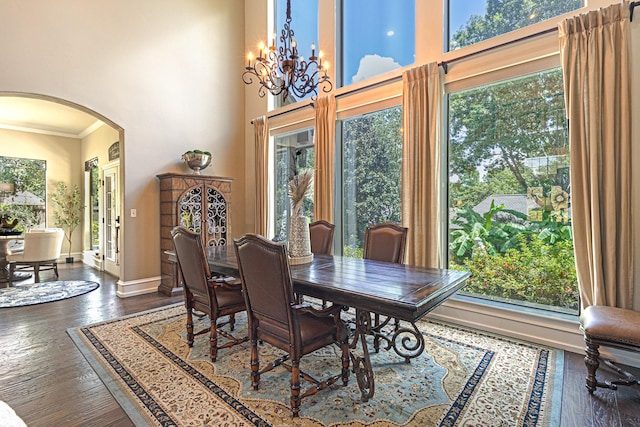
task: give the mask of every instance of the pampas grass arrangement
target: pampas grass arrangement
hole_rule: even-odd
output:
[[[292,179],[289,181],[288,188],[288,192],[291,202],[292,212],[292,216],[296,216],[301,215],[304,198],[311,195],[313,190],[313,181],[314,171],[311,169],[307,169],[302,171]]]

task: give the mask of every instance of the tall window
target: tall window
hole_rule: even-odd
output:
[[[561,70],[557,69],[509,81],[456,93],[449,95],[449,189],[450,211],[449,233],[450,267],[471,270],[472,276],[464,292],[492,299],[574,313],[578,311],[578,294],[571,229],[568,132],[566,124]]]
[[[275,240],[282,241],[288,239],[289,221],[291,209],[288,193],[288,182],[303,169],[313,169],[315,161],[315,155],[313,139],[313,129],[307,129],[275,137],[275,217]],[[313,199],[309,197],[303,203],[303,211],[313,222]]]
[[[474,44],[487,39],[549,19],[580,8],[583,4],[583,0],[548,0],[544,1],[524,0],[503,1],[499,0],[449,0],[449,51]]]
[[[415,63],[415,0],[342,0],[342,86],[346,86],[395,69]]]
[[[401,219],[400,185],[401,173],[402,138],[401,130],[402,124],[402,111],[399,106],[377,112],[351,118],[342,122],[342,142],[343,146],[342,169],[342,235],[344,255],[362,257],[364,233],[368,225],[389,221],[399,223]]]

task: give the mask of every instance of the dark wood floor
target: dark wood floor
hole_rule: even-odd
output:
[[[66,329],[182,301],[182,297],[166,297],[154,293],[123,299],[116,297],[116,281],[112,276],[95,271],[79,263],[61,266],[60,279],[85,279],[100,282],[100,288],[90,293],[66,300],[34,306],[0,309],[0,400],[7,402],[30,427],[51,426],[77,427],[106,426],[133,426],[131,422],[69,338]],[[621,427],[640,426],[640,387],[622,387],[617,391],[598,389],[592,397],[584,387],[585,370],[582,355],[565,352],[564,390],[562,400],[562,426],[586,427],[591,426]]]

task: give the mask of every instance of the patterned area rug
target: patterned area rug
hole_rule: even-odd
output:
[[[17,285],[0,289],[0,308],[5,308],[31,305],[51,302],[70,298],[90,292],[98,288],[99,284],[95,282],[78,280],[70,281],[56,281]]]
[[[207,336],[198,336],[192,350],[186,345],[184,308],[182,304],[97,324],[67,330],[75,343],[137,426],[163,426],[186,425],[211,426],[278,426],[285,425],[308,426],[510,426],[559,426],[562,387],[563,351],[430,321],[417,323],[426,340],[426,351],[408,364],[391,350],[371,354],[376,384],[375,396],[363,404],[354,374],[346,388],[337,384],[302,401],[300,419],[292,419],[289,407],[289,372],[280,367],[262,375],[261,389],[254,391],[250,383],[250,347],[249,342],[219,351],[216,364],[209,363]],[[322,378],[327,369],[334,373],[339,367],[339,349],[335,346],[304,357],[301,362],[301,369]],[[261,363],[269,363],[282,353],[265,344],[260,346]],[[242,313],[237,320],[235,335],[240,338],[246,332],[246,315]]]

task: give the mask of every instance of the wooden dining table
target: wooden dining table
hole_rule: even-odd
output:
[[[373,335],[376,341],[383,340],[383,350],[392,349],[407,362],[424,352],[424,338],[416,322],[466,285],[469,272],[429,268],[332,255],[316,255],[310,263],[290,266],[295,294],[316,298],[354,309],[355,313],[351,348],[355,349],[359,340],[362,348],[361,355],[352,354],[353,367],[362,395],[362,400],[366,401],[373,396],[375,389],[374,374],[371,364],[366,336]],[[237,260],[233,246],[209,246],[205,250],[211,272],[238,277]],[[386,316],[385,320],[378,322],[371,320],[377,315]],[[401,320],[399,327],[390,323],[391,318]]]

